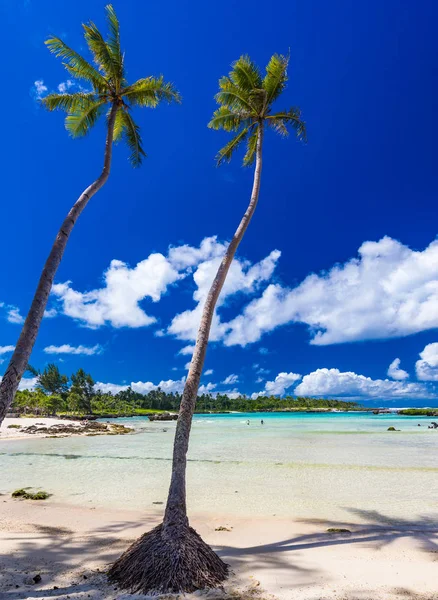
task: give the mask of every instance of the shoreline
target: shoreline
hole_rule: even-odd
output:
[[[438,597],[433,569],[437,562],[436,547],[437,530],[413,529],[411,524],[383,523],[378,525],[356,520],[346,523],[338,523],[317,519],[299,520],[270,517],[243,517],[196,514],[191,516],[191,524],[231,567],[234,573],[225,589],[260,589],[266,592],[262,597],[272,594],[280,600],[300,600],[362,598],[431,600]],[[129,596],[107,584],[104,572],[134,539],[160,522],[163,509],[141,511],[81,507],[50,501],[22,501],[5,497],[0,518],[0,537],[3,553],[0,563],[0,588],[14,599],[34,597],[47,597],[79,599],[86,597],[95,600],[126,600]],[[329,527],[342,527],[350,529],[351,533],[327,533]],[[29,576],[42,575],[40,584],[29,583]],[[223,526],[230,531],[214,531]],[[380,555],[376,561],[376,549]]]

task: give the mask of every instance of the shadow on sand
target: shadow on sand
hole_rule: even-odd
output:
[[[69,527],[52,527],[48,525],[32,525],[31,533],[26,532],[26,538],[18,533],[3,535],[4,547],[13,546],[13,554],[3,555],[0,560],[0,598],[12,600],[31,597],[36,599],[43,598],[102,598],[102,592],[113,590],[116,598],[117,593],[112,586],[108,586],[104,573],[105,567],[116,559],[133,539],[156,524],[154,519],[146,518],[138,522],[128,521],[114,523],[105,527],[91,530],[84,535],[75,534]],[[438,552],[438,518],[422,517],[415,519],[394,520],[379,512],[349,509],[353,518],[350,522],[336,523],[320,520],[304,520],[299,522],[321,527],[321,532],[305,534],[262,545],[239,548],[228,546],[216,546],[215,549],[234,571],[262,574],[264,570],[278,571],[278,578],[284,578],[284,587],[291,589],[320,580],[322,576],[322,571],[301,566],[297,556],[309,549],[328,546],[364,544],[377,550],[401,538],[412,538],[424,552]],[[42,574],[41,584],[29,586],[24,584],[25,578],[31,576],[37,572]],[[352,533],[327,533],[329,527],[348,528]],[[62,586],[57,581],[60,573],[71,573],[68,585],[64,574]],[[101,565],[99,570],[90,570],[90,560]]]

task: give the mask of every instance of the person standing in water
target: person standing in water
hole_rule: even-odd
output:
[[[264,425],[264,420],[262,419],[261,421],[261,425]]]

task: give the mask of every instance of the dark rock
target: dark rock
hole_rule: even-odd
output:
[[[152,414],[148,415],[149,420],[152,421],[170,421],[177,420],[178,418],[178,414],[162,413],[158,413],[160,414]]]
[[[351,535],[351,531],[349,529],[343,528],[328,528],[327,531],[329,533],[350,533]]]
[[[40,574],[36,574],[33,578],[33,580],[35,584],[40,583],[42,579]]]
[[[401,430],[397,430],[395,427],[391,426],[386,430],[389,431],[399,431]]]

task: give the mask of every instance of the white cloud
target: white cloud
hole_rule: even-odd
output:
[[[263,355],[267,355],[269,352],[269,351],[266,347],[263,347],[259,348],[258,352]]]
[[[195,345],[188,345],[179,350],[178,354],[183,355],[192,355],[195,349]]]
[[[11,323],[17,324],[21,324],[24,323],[24,318],[20,313],[19,309],[16,307],[11,306],[8,311],[7,318],[7,320]]]
[[[211,382],[209,382],[206,384],[200,385],[198,391],[198,395],[207,394],[212,392],[217,386],[217,385]]]
[[[140,381],[136,382],[131,382],[131,384],[122,385],[111,383],[96,382],[95,387],[105,393],[111,393],[116,394],[121,391],[126,390],[129,386],[134,391],[142,394],[146,394],[151,391],[159,388],[166,393],[181,393],[183,392],[186,377],[183,377],[179,380],[165,380],[161,381],[157,384],[150,382],[144,382]]]
[[[302,375],[291,372],[287,373],[283,372],[279,373],[273,381],[267,381],[265,385],[264,391],[257,393],[252,394],[253,399],[261,395],[275,395],[282,396],[288,388],[289,388],[300,379]]]
[[[148,326],[156,321],[155,317],[148,315],[141,307],[139,303],[146,299],[157,303],[170,285],[188,276],[198,261],[209,260],[224,251],[224,245],[217,242],[215,237],[204,239],[198,248],[185,245],[170,248],[167,257],[160,253],[153,253],[132,268],[120,260],[112,260],[108,269],[104,274],[104,287],[81,293],[73,289],[70,282],[54,284],[51,292],[60,299],[64,314],[80,321],[87,327],[96,328],[109,324],[115,327],[130,327],[134,328]],[[155,331],[155,336],[163,336],[163,331]]]
[[[416,362],[416,370],[417,378],[422,381],[438,381],[438,343],[432,343],[425,346],[424,350],[420,354],[421,359]]]
[[[57,316],[57,311],[55,308],[51,308],[44,311],[44,318],[53,318]]]
[[[230,375],[226,377],[222,383],[226,385],[233,385],[239,382],[239,380],[238,375],[234,374],[230,374]]]
[[[68,344],[64,344],[60,346],[51,345],[44,348],[44,352],[48,354],[61,354],[84,355],[89,356],[98,354],[102,353],[103,349],[98,343],[94,347],[89,347],[81,345],[75,347]]]
[[[263,334],[289,322],[304,323],[308,325],[312,336],[311,343],[318,345],[403,336],[438,327],[438,241],[434,241],[422,251],[414,251],[390,237],[384,237],[379,242],[365,241],[359,249],[359,256],[318,275],[311,274],[299,285],[292,289],[276,284],[269,285],[260,297],[249,304],[240,315],[224,326],[226,333],[224,337],[226,345],[245,345],[259,340]]]
[[[404,370],[400,368],[400,362],[401,362],[399,358],[396,358],[390,365],[387,372],[387,375],[391,378],[395,380],[404,380],[409,378],[409,373]]]
[[[28,390],[34,390],[37,383],[37,379],[36,377],[34,378],[22,378],[19,385],[18,389],[21,391]],[[2,379],[2,376],[0,376],[0,383]]]
[[[205,371],[204,376],[209,376],[213,374],[214,370],[213,369],[209,369]]]
[[[61,82],[57,87],[59,93],[64,94],[71,88],[76,86],[76,83],[72,80],[69,79],[64,82]]]
[[[35,98],[39,100],[40,99],[45,96],[48,91],[48,89],[43,80],[36,80],[32,89],[32,93]]]
[[[186,363],[184,367],[187,371],[188,370],[190,369],[191,361],[190,361]]]
[[[175,316],[168,329],[168,333],[180,339],[195,341],[204,303],[216,273],[226,246],[218,244],[217,250],[221,249],[221,253],[213,252],[213,257],[200,263],[194,273],[193,278],[197,288],[192,296],[198,305],[192,310],[187,310]],[[225,303],[228,298],[238,293],[250,294],[255,292],[261,283],[267,281],[271,278],[276,265],[281,253],[275,249],[264,259],[252,265],[249,261],[237,258],[233,261],[223,288],[219,297],[216,309],[220,309]],[[222,339],[226,332],[227,327],[222,323],[216,311],[213,319],[210,336],[210,341],[216,341]]]
[[[302,396],[330,396],[335,398],[340,397],[354,399],[362,399],[367,398],[371,399],[394,400],[408,398],[428,398],[433,396],[425,384],[385,380],[378,379],[374,380],[368,377],[351,372],[341,372],[337,369],[320,368],[303,377],[302,381],[295,389],[295,394]]]
[[[5,353],[13,352],[15,348],[16,347],[12,345],[8,345],[6,346],[0,346],[0,355],[7,354]]]
[[[105,287],[83,293],[73,290],[69,282],[54,285],[52,289],[53,294],[61,300],[64,314],[79,320],[91,328],[96,328],[108,323],[117,328],[124,327],[140,327],[147,326],[155,322],[155,318],[148,315],[139,307],[139,302],[146,298],[150,298],[153,302],[157,302],[170,284],[178,280],[180,276],[177,272],[162,254],[152,254],[145,260],[140,262],[133,268],[129,268],[127,264],[118,260],[112,260],[109,268],[104,275]]]

